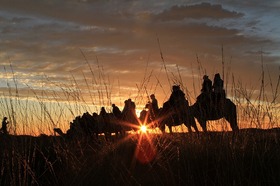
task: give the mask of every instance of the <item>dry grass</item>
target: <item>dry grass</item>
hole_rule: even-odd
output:
[[[139,142],[140,136],[136,134],[129,135],[124,138],[109,142],[102,139],[98,141],[66,140],[60,137],[44,136],[39,137],[23,136],[1,136],[1,141],[6,143],[0,143],[2,151],[0,160],[1,164],[1,176],[0,181],[1,185],[152,185],[273,185],[280,185],[280,179],[279,170],[280,166],[279,129],[264,130],[258,129],[242,129],[234,138],[232,132],[212,132],[198,136],[195,134],[189,134],[181,133],[161,135],[152,134],[148,135],[156,152],[156,156],[149,158],[150,153],[146,151],[147,147],[147,141]],[[143,159],[150,160],[144,163],[138,158],[136,152],[140,150]]]

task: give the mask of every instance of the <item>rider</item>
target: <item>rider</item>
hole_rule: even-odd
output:
[[[158,104],[158,103],[157,99],[156,99],[154,94],[151,94],[150,96],[151,100],[151,104],[152,112],[153,117],[156,116],[157,113],[159,109]]]
[[[125,100],[125,105],[123,111],[123,112],[127,113],[125,112],[129,112],[135,114],[136,114],[136,107],[135,102],[133,102],[130,98],[127,100]]]
[[[209,76],[205,75],[203,76],[203,80],[201,92],[207,94],[211,94],[212,90],[212,81],[207,77]]]
[[[215,73],[213,86],[215,101],[218,103],[220,103],[221,100],[225,99],[226,95],[225,96],[225,91],[223,86],[224,84],[223,80],[221,78],[219,73],[217,73],[216,75]]]
[[[185,96],[184,92],[180,89],[180,85],[173,85],[172,88],[172,92],[170,97],[169,100],[170,105],[173,107],[177,105],[182,101],[185,100]]]
[[[112,111],[115,117],[119,119],[121,118],[121,112],[119,108],[114,104],[112,104]]]
[[[187,108],[189,108],[189,104],[187,99],[185,97],[185,93],[180,89],[180,85],[173,85],[172,88],[172,92],[168,102],[164,103],[164,104],[163,108],[166,105],[168,108],[168,105],[170,106],[172,110],[173,108],[174,113],[172,113],[178,116],[173,117],[174,122],[180,122],[177,120],[183,120],[187,119],[190,110]],[[170,102],[167,105],[166,103]]]
[[[125,104],[122,112],[122,115],[125,120],[133,123],[138,123],[137,118],[136,111],[136,107],[135,102],[133,102],[130,98],[126,100],[125,99],[124,104]]]
[[[151,101],[150,103],[150,101],[146,104],[146,108],[148,108],[149,112],[148,111],[148,116],[150,120],[155,122],[155,120],[157,116],[159,111],[158,102],[154,94],[152,94],[150,95]]]
[[[105,117],[107,113],[105,109],[105,107],[101,107],[101,110],[99,114],[100,116]]]
[[[212,81],[207,77],[209,76],[205,75],[203,77],[203,81],[202,86],[201,93],[197,98],[198,101],[206,103],[206,105],[210,105],[212,98],[211,100],[212,90]]]

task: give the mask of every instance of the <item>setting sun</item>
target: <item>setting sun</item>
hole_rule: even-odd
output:
[[[140,130],[142,133],[146,133],[147,131],[147,126],[146,125],[142,125],[140,126]]]

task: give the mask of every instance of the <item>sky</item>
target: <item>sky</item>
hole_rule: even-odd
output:
[[[47,101],[70,104],[80,102],[92,106],[91,112],[103,105],[109,110],[111,104],[116,103],[121,109],[125,99],[131,98],[139,105],[137,109],[141,109],[148,100],[147,96],[154,93],[159,101],[160,106],[168,99],[172,84],[180,84],[185,93],[192,103],[200,92],[202,77],[205,73],[212,79],[215,73],[220,73],[224,79],[229,97],[235,97],[230,88],[239,88],[239,94],[246,95],[251,98],[263,91],[270,97],[268,101],[273,100],[279,103],[279,97],[273,98],[278,92],[278,85],[280,70],[280,26],[279,22],[280,14],[280,2],[276,0],[263,1],[259,0],[252,1],[230,0],[221,1],[155,0],[146,1],[134,0],[33,0],[0,0],[0,7],[0,91],[3,99],[12,95],[21,100],[39,101],[42,107],[42,102]],[[83,112],[83,108],[78,111]]]

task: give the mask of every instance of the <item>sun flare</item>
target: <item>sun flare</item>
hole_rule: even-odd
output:
[[[146,133],[147,131],[147,126],[146,125],[142,125],[140,126],[140,130],[142,133]]]

